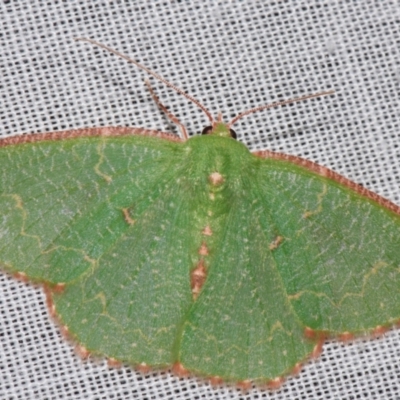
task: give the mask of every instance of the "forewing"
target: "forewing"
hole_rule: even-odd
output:
[[[156,196],[159,183],[169,179],[177,154],[177,143],[152,137],[130,135],[118,137],[82,137],[65,140],[46,140],[0,147],[0,255],[0,262],[8,272],[22,272],[35,281],[44,281],[55,284],[71,281],[88,269],[129,227],[130,213],[140,214],[151,200],[151,196]]]
[[[272,223],[282,242],[274,253],[274,258],[285,286],[289,300],[306,326],[335,334],[346,332],[359,333],[370,331],[380,325],[389,326],[400,319],[400,218],[395,205],[360,188],[341,177],[321,167],[320,174],[285,160],[265,159],[260,162],[260,172],[257,176],[259,191],[268,219],[262,219],[266,231]],[[313,168],[316,164],[309,163]]]

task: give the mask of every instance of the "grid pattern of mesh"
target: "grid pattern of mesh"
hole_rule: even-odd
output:
[[[144,74],[125,62],[98,49],[73,41],[73,37],[92,37],[142,62],[197,98],[216,114],[221,111],[227,119],[250,107],[332,88],[336,90],[336,95],[250,116],[239,122],[235,128],[239,138],[252,149],[270,149],[305,157],[328,167],[400,204],[400,115],[399,106],[400,58],[400,4],[394,0],[336,1],[332,0],[276,1],[96,1],[44,2],[33,0],[28,2],[3,1],[0,7],[1,33],[0,136],[105,125],[128,125],[177,132],[176,128],[159,112],[143,83]],[[195,379],[179,379],[167,373],[156,373],[145,376],[128,368],[110,370],[102,360],[83,362],[75,356],[71,345],[63,341],[57,328],[49,319],[41,290],[0,275],[0,399],[232,399],[242,397],[248,399],[400,399],[400,333],[394,329],[379,340],[359,340],[352,344],[326,343],[321,359],[306,365],[299,376],[290,378],[280,391],[269,393],[255,388],[246,395],[230,387],[214,388]],[[163,101],[184,123],[191,134],[201,131],[207,121],[197,108],[161,84],[153,82],[154,86]]]

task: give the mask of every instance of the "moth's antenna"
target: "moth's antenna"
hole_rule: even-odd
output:
[[[200,108],[204,112],[211,123],[214,123],[214,120],[211,114],[207,109],[207,108],[194,98],[173,84],[169,82],[161,76],[154,72],[149,69],[138,62],[115,50],[105,45],[88,38],[76,38],[73,40],[86,42],[97,46],[104,49],[111,53],[116,55],[135,65],[139,68],[171,88],[192,102]]]
[[[146,78],[145,82],[146,86],[147,86],[154,101],[166,115],[170,120],[178,126],[181,131],[183,137],[186,141],[189,138],[185,127],[183,123],[171,112],[162,104],[159,98],[155,93],[148,80]]]
[[[263,110],[291,104],[302,101],[331,94],[335,93],[334,89],[329,91],[321,92],[313,94],[307,95],[302,96],[297,98],[281,101],[274,103],[266,105],[260,106],[244,111],[234,118],[227,124],[229,128],[234,124],[240,119],[250,114]]]

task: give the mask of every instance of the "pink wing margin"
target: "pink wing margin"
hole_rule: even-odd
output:
[[[14,136],[2,139],[0,139],[0,147],[11,145],[27,143],[32,143],[45,140],[62,140],[83,137],[108,136],[138,135],[158,137],[160,138],[176,142],[180,142],[184,141],[174,134],[144,128],[130,127],[100,127],[98,128],[85,128],[37,134],[31,134]]]
[[[400,215],[400,206],[356,183],[333,171],[316,163],[306,159],[292,155],[265,150],[266,151],[259,151],[251,153],[254,155],[261,158],[269,158],[291,162],[292,163],[305,168],[321,176],[332,180],[351,189],[355,192],[377,203],[381,206],[399,215]]]

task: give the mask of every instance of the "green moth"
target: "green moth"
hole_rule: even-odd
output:
[[[201,135],[188,138],[182,125],[183,139],[170,134],[139,128],[97,128],[9,138],[0,140],[0,265],[3,270],[25,280],[44,284],[50,312],[59,322],[64,333],[75,341],[80,355],[103,355],[113,364],[120,362],[145,370],[149,368],[171,368],[180,375],[187,372],[216,381],[235,382],[246,388],[252,383],[278,388],[288,374],[299,372],[304,361],[320,352],[323,340],[328,336],[347,339],[357,335],[382,333],[400,320],[400,207],[326,168],[297,157],[265,151],[253,153],[233,138],[231,127],[238,118],[268,106],[249,110],[225,125],[219,117],[216,122],[204,107],[194,100],[206,113],[212,124]],[[181,90],[167,83],[181,94]]]

